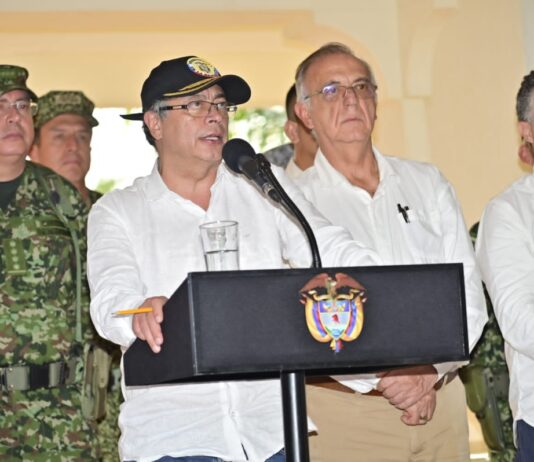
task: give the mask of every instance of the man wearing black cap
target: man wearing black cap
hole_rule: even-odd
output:
[[[271,205],[254,186],[231,172],[221,160],[222,148],[227,139],[228,113],[234,105],[246,102],[250,96],[249,85],[237,75],[222,75],[210,64],[194,55],[163,62],[153,70],[143,85],[141,94],[143,113],[129,115],[125,118],[143,121],[147,139],[157,150],[158,160],[151,175],[137,180],[127,189],[109,193],[96,203],[90,212],[88,266],[92,295],[91,310],[93,321],[100,334],[126,349],[137,337],[146,340],[155,354],[166,346],[159,326],[164,316],[163,305],[189,272],[205,270],[198,227],[202,223],[219,220],[233,220],[239,223],[239,263],[241,269],[275,268],[310,265],[310,254],[304,234],[281,210]],[[280,386],[277,380],[249,382],[244,381],[123,388],[125,399],[119,419],[122,433],[120,451],[123,460],[150,461],[177,460],[198,461],[284,461]],[[314,228],[325,265],[335,266],[342,263],[363,264],[373,263],[370,255],[348,237],[348,233],[324,220],[296,189],[280,178]],[[124,316],[113,316],[113,312],[136,307],[151,307],[153,312]]]

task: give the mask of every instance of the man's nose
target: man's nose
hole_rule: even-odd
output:
[[[356,93],[356,89],[355,88],[351,86],[347,86],[346,88],[345,86],[345,92],[343,96],[343,101],[347,104],[356,104],[359,100],[359,99]]]
[[[21,119],[21,115],[19,111],[16,107],[15,105],[8,105],[5,114],[7,117],[8,121],[13,120],[17,121]]]
[[[66,141],[66,145],[67,149],[71,151],[75,151],[78,149],[79,143],[78,139],[73,135],[69,135],[71,136],[67,136]]]
[[[215,121],[219,121],[223,119],[222,109],[220,110],[217,109],[216,105],[211,104],[209,107],[207,116],[208,121],[214,120]]]

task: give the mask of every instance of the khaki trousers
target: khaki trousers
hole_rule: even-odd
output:
[[[464,386],[457,377],[437,391],[437,406],[432,420],[425,425],[407,426],[400,419],[402,413],[380,396],[368,396],[357,393],[350,393],[323,388],[313,385],[306,385],[308,414],[318,428],[318,435],[312,435],[309,439],[311,462],[351,461],[372,462],[469,462],[469,452],[468,429]]]

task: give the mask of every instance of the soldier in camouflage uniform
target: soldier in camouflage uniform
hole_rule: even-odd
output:
[[[475,414],[480,423],[484,439],[489,450],[490,460],[494,462],[514,462],[516,451],[513,438],[513,417],[508,401],[509,376],[504,353],[504,340],[498,325],[489,296],[484,289],[488,313],[488,322],[479,341],[471,354],[470,364],[459,371],[466,388],[467,402],[469,407]],[[470,230],[471,237],[474,245],[478,232],[478,222]]]
[[[92,129],[99,124],[93,115],[94,103],[80,91],[50,91],[38,99],[39,110],[34,120],[35,130],[35,139],[30,155],[33,160],[55,171],[71,182],[79,191],[88,205],[94,204],[101,194],[86,187],[85,178],[90,166],[90,160]],[[118,441],[120,434],[118,423],[119,408],[123,400],[120,385],[120,363],[121,353],[119,347],[100,338],[98,342],[112,357],[112,366],[105,409],[106,416],[98,423],[98,434],[103,462],[119,460]],[[84,305],[90,302],[84,299]]]
[[[39,111],[34,120],[35,130],[34,144],[30,153],[30,158],[34,161],[50,168],[71,182],[78,190],[88,205],[92,205],[101,196],[98,192],[89,190],[84,181],[90,167],[90,159],[92,130],[99,122],[93,117],[94,103],[79,91],[50,91],[38,99]]]
[[[85,417],[82,407],[86,406],[84,380],[83,350],[93,336],[87,306],[83,305],[85,272],[80,258],[86,253],[85,226],[88,209],[73,186],[50,170],[25,160],[31,146],[34,134],[32,114],[36,108],[36,95],[26,87],[27,71],[19,66],[0,65],[0,237],[0,380],[0,461],[79,461],[98,460],[99,454],[95,423]]]

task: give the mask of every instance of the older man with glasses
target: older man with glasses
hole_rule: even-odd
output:
[[[99,454],[95,423],[82,407],[87,389],[83,387],[83,350],[92,335],[87,303],[83,304],[83,296],[87,291],[81,257],[85,252],[85,222],[88,211],[81,197],[70,183],[50,170],[25,160],[34,139],[33,117],[37,112],[36,96],[26,85],[28,74],[25,68],[9,65],[0,65],[0,243],[2,247],[0,260],[0,460],[98,460]]]
[[[297,69],[296,78],[298,101],[294,111],[311,130],[320,146],[313,165],[297,181],[308,199],[333,223],[345,227],[353,237],[377,252],[385,264],[464,263],[469,344],[474,346],[487,319],[484,298],[470,240],[452,187],[433,165],[381,155],[371,139],[377,112],[376,83],[370,66],[342,44],[332,43],[320,48],[305,59]],[[465,396],[462,384],[453,372],[459,364],[437,364],[387,371],[367,379],[358,376],[327,378],[308,387],[310,416],[318,426],[319,435],[310,440],[312,459],[318,461],[363,459],[367,462],[406,461],[469,461],[469,454]]]

